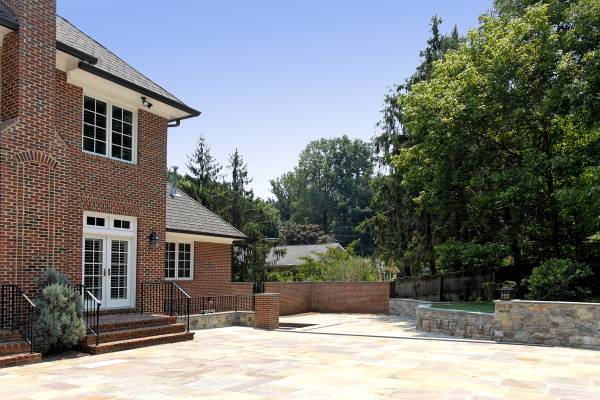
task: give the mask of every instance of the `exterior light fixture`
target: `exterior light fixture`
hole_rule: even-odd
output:
[[[143,96],[141,97],[142,105],[145,107],[149,109],[153,106],[153,104],[149,102],[145,96]]]
[[[158,244],[160,240],[160,236],[154,231],[152,231],[148,237],[149,241],[150,241],[151,247],[157,247]]]
[[[500,294],[500,300],[511,300],[513,291],[513,288],[508,286],[504,286],[499,290]]]

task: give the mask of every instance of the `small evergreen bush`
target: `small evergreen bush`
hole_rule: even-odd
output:
[[[534,300],[563,301],[572,301],[583,300],[591,295],[591,291],[584,283],[585,279],[593,275],[592,271],[589,266],[569,259],[551,259],[544,262],[539,266],[533,269],[532,273],[527,281],[529,292],[527,298]]]
[[[58,352],[72,348],[78,344],[86,336],[86,328],[82,316],[82,307],[79,294],[69,284],[68,278],[63,274],[54,270],[47,270],[38,282],[40,292],[36,300],[37,314],[34,321],[35,343],[35,350],[44,353]]]

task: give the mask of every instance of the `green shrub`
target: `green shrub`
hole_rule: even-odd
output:
[[[73,288],[68,285],[68,279],[62,274],[48,269],[38,283],[41,291],[36,299],[37,311],[34,322],[35,342],[35,350],[44,353],[58,352],[72,348],[78,344],[86,336],[86,328],[82,316],[82,307],[79,294]]]
[[[591,290],[585,286],[585,279],[592,275],[592,271],[589,266],[569,259],[552,259],[544,262],[533,270],[527,281],[529,291],[527,297],[534,300],[574,301],[579,300],[583,300],[591,295]]]
[[[45,270],[43,274],[37,281],[38,289],[42,290],[46,287],[52,284],[59,284],[65,286],[69,286],[69,280],[66,274],[65,274],[54,269],[50,268]]]
[[[480,244],[474,243],[467,243],[455,241],[450,241],[434,247],[436,259],[436,265],[439,272],[473,272],[489,268],[501,266],[503,261],[508,255],[507,247],[501,244],[493,243]]]
[[[373,262],[370,259],[356,256],[347,250],[336,248],[330,248],[326,253],[319,254],[315,257],[305,257],[295,272],[294,280],[307,281],[379,281],[379,273]]]

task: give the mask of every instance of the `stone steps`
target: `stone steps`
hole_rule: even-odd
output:
[[[137,338],[131,339],[121,340],[105,343],[101,343],[98,345],[86,345],[85,349],[92,354],[101,354],[111,352],[119,351],[148,346],[162,344],[179,342],[193,339],[194,333],[184,332],[179,333],[175,333]]]
[[[39,353],[19,353],[15,354],[0,356],[0,368],[10,367],[35,363],[42,361],[42,355]]]
[[[108,317],[101,316],[99,325],[100,327],[99,331],[103,332],[127,329],[131,329],[159,325],[169,325],[177,322],[177,317],[151,315],[147,316],[138,314],[126,314],[126,316],[106,316]]]
[[[159,344],[176,342],[193,339],[193,333],[186,332],[186,327],[174,317],[160,315],[127,313],[129,314],[102,315],[100,318],[98,344],[96,344],[97,335],[88,335],[83,346],[84,350],[92,354],[99,354]]]
[[[40,353],[31,353],[31,346],[22,336],[18,331],[2,331],[0,334],[0,368],[29,364],[41,361],[42,357]]]
[[[30,352],[31,348],[30,344],[24,340],[17,339],[19,340],[10,340],[0,341],[0,356],[10,355],[14,354]]]
[[[143,337],[185,332],[185,325],[178,323],[172,324],[144,326],[130,329],[124,329],[109,331],[100,331],[99,339],[99,343],[104,343],[129,339],[133,339]],[[86,341],[88,345],[94,345],[96,342],[96,336],[92,335],[88,335]]]

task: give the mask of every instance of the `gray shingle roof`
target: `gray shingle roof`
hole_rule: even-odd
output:
[[[132,67],[105,47],[81,31],[63,17],[57,16],[57,41],[80,51],[96,57],[98,60],[94,67],[104,72],[123,79],[135,85],[139,86],[181,105],[187,107],[182,101],[154,82]]]
[[[267,258],[267,262],[274,267],[293,266],[299,265],[302,262],[301,257],[315,257],[320,253],[326,253],[329,248],[344,248],[338,243],[331,243],[329,244],[292,245],[278,246],[273,248]],[[275,257],[278,250],[285,250],[285,254],[280,258]]]
[[[222,237],[237,239],[243,239],[247,237],[244,234],[199,203],[180,190],[176,192],[180,195],[174,198],[170,196],[172,184],[166,183],[167,208],[166,223],[166,227],[167,231],[171,231]]]
[[[80,68],[133,90],[188,113],[190,117],[200,115],[198,111],[188,106],[179,99],[128,64],[105,47],[84,33],[63,17],[56,15],[56,32],[57,48],[82,60],[79,65]],[[0,0],[0,25],[14,30],[19,28],[17,19]]]

